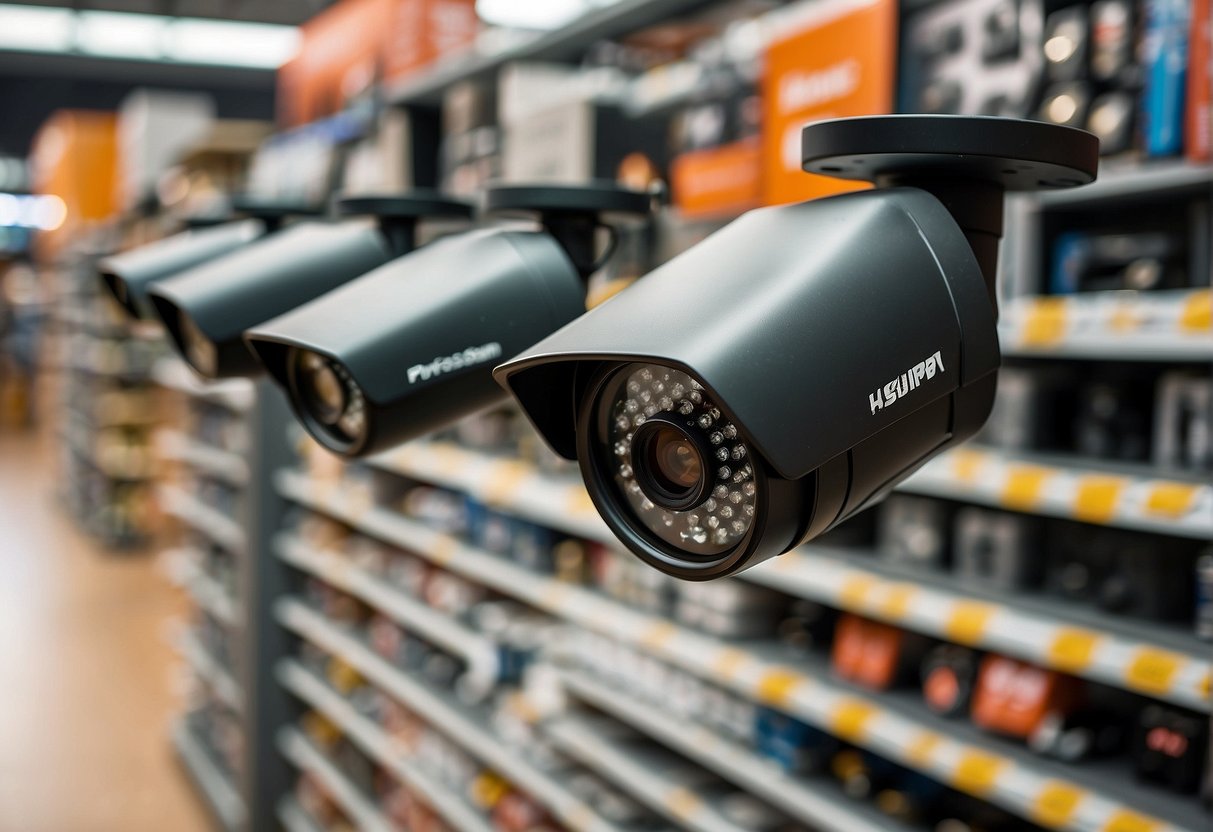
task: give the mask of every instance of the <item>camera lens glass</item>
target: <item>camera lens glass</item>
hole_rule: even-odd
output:
[[[183,313],[179,313],[179,327],[182,345],[187,359],[202,375],[212,376],[216,375],[218,362],[217,349],[213,341],[208,338],[191,318]]]
[[[331,437],[342,443],[351,443],[360,440],[366,429],[366,406],[363,394],[342,365],[322,355],[305,350],[294,349],[288,361],[292,394],[300,408]]]
[[[649,364],[628,364],[612,375],[602,387],[595,421],[604,452],[604,471],[622,494],[635,520],[650,534],[690,556],[717,557],[745,540],[755,518],[759,488],[746,446],[736,426],[712,403],[703,385],[681,370]]]

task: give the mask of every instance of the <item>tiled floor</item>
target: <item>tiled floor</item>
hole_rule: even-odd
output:
[[[137,832],[144,830],[191,832],[208,828],[207,817],[173,755],[167,733],[172,716],[179,708],[172,678],[180,669],[165,637],[168,622],[184,603],[168,585],[151,554],[126,555],[100,552],[75,530],[55,502],[55,450],[51,441],[0,429],[0,831],[9,832]]]

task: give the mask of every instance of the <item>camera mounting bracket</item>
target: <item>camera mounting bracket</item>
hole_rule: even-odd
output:
[[[486,192],[486,210],[503,213],[519,212],[537,214],[543,227],[565,250],[582,278],[586,279],[600,267],[613,248],[615,238],[605,254],[595,255],[595,240],[597,228],[605,227],[613,231],[615,222],[623,217],[646,217],[652,212],[654,198],[652,194],[628,189],[609,182],[589,185],[491,185]]]
[[[804,171],[844,179],[872,182],[878,187],[910,186],[925,190],[938,198],[963,230],[982,270],[996,308],[995,281],[999,241],[1003,232],[1003,197],[1005,192],[1062,189],[1088,184],[1096,178],[1099,159],[1099,141],[1093,134],[1073,128],[1026,120],[973,116],[931,115],[885,115],[826,120],[805,125],[801,135],[802,164]]]
[[[416,227],[419,221],[426,218],[470,219],[473,213],[473,207],[470,203],[451,199],[437,191],[429,189],[416,189],[405,192],[388,194],[373,194],[343,197],[336,201],[337,212],[343,216],[366,215],[374,217],[395,255],[403,255],[415,248]]]
[[[231,209],[234,215],[262,220],[268,232],[278,231],[289,217],[316,216],[323,214],[323,208],[317,204],[284,200],[269,199],[245,195],[232,198]]]

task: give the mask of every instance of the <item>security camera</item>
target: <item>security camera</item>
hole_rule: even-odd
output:
[[[486,207],[491,212],[522,212],[540,217],[540,229],[489,227],[447,237],[396,260],[316,300],[249,331],[245,339],[273,377],[286,390],[297,418],[314,438],[331,451],[348,457],[365,455],[431,431],[448,422],[507,398],[490,373],[492,367],[585,312],[586,282],[614,247],[600,251],[601,230],[612,233],[618,217],[649,214],[650,195],[606,186],[501,186],[488,189]]]
[[[803,167],[810,172],[875,183],[876,188],[798,204],[753,210],[645,277],[642,281],[494,370],[553,450],[578,461],[590,495],[610,528],[640,558],[673,576],[703,580],[730,575],[813,538],[870,505],[935,454],[972,436],[990,413],[999,361],[994,284],[1004,191],[1067,188],[1094,181],[1099,142],[1085,131],[1012,119],[944,116],[883,116],[824,121],[808,125],[802,133]]]
[[[154,317],[147,300],[147,290],[154,282],[165,279],[226,255],[280,228],[287,217],[318,213],[309,206],[243,199],[233,202],[231,217],[225,221],[211,217],[198,217],[187,219],[183,231],[155,242],[104,258],[98,264],[99,275],[108,292],[133,319]]]
[[[405,194],[342,199],[337,207],[343,215],[364,215],[340,222],[314,221],[300,222],[274,235],[178,275],[152,284],[146,292],[157,316],[162,320],[176,349],[201,376],[211,378],[259,375],[262,366],[242,341],[245,330],[307,302],[410,251],[414,247],[416,223],[423,217],[471,217],[471,206],[424,190]]]

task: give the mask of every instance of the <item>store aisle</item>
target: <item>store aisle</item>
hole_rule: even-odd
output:
[[[205,814],[173,756],[167,733],[171,715],[179,709],[171,679],[177,661],[165,640],[166,622],[182,605],[149,555],[126,556],[101,553],[73,528],[55,503],[53,443],[9,433],[0,435],[0,830],[31,832],[139,832],[146,829],[191,832],[208,828]]]

